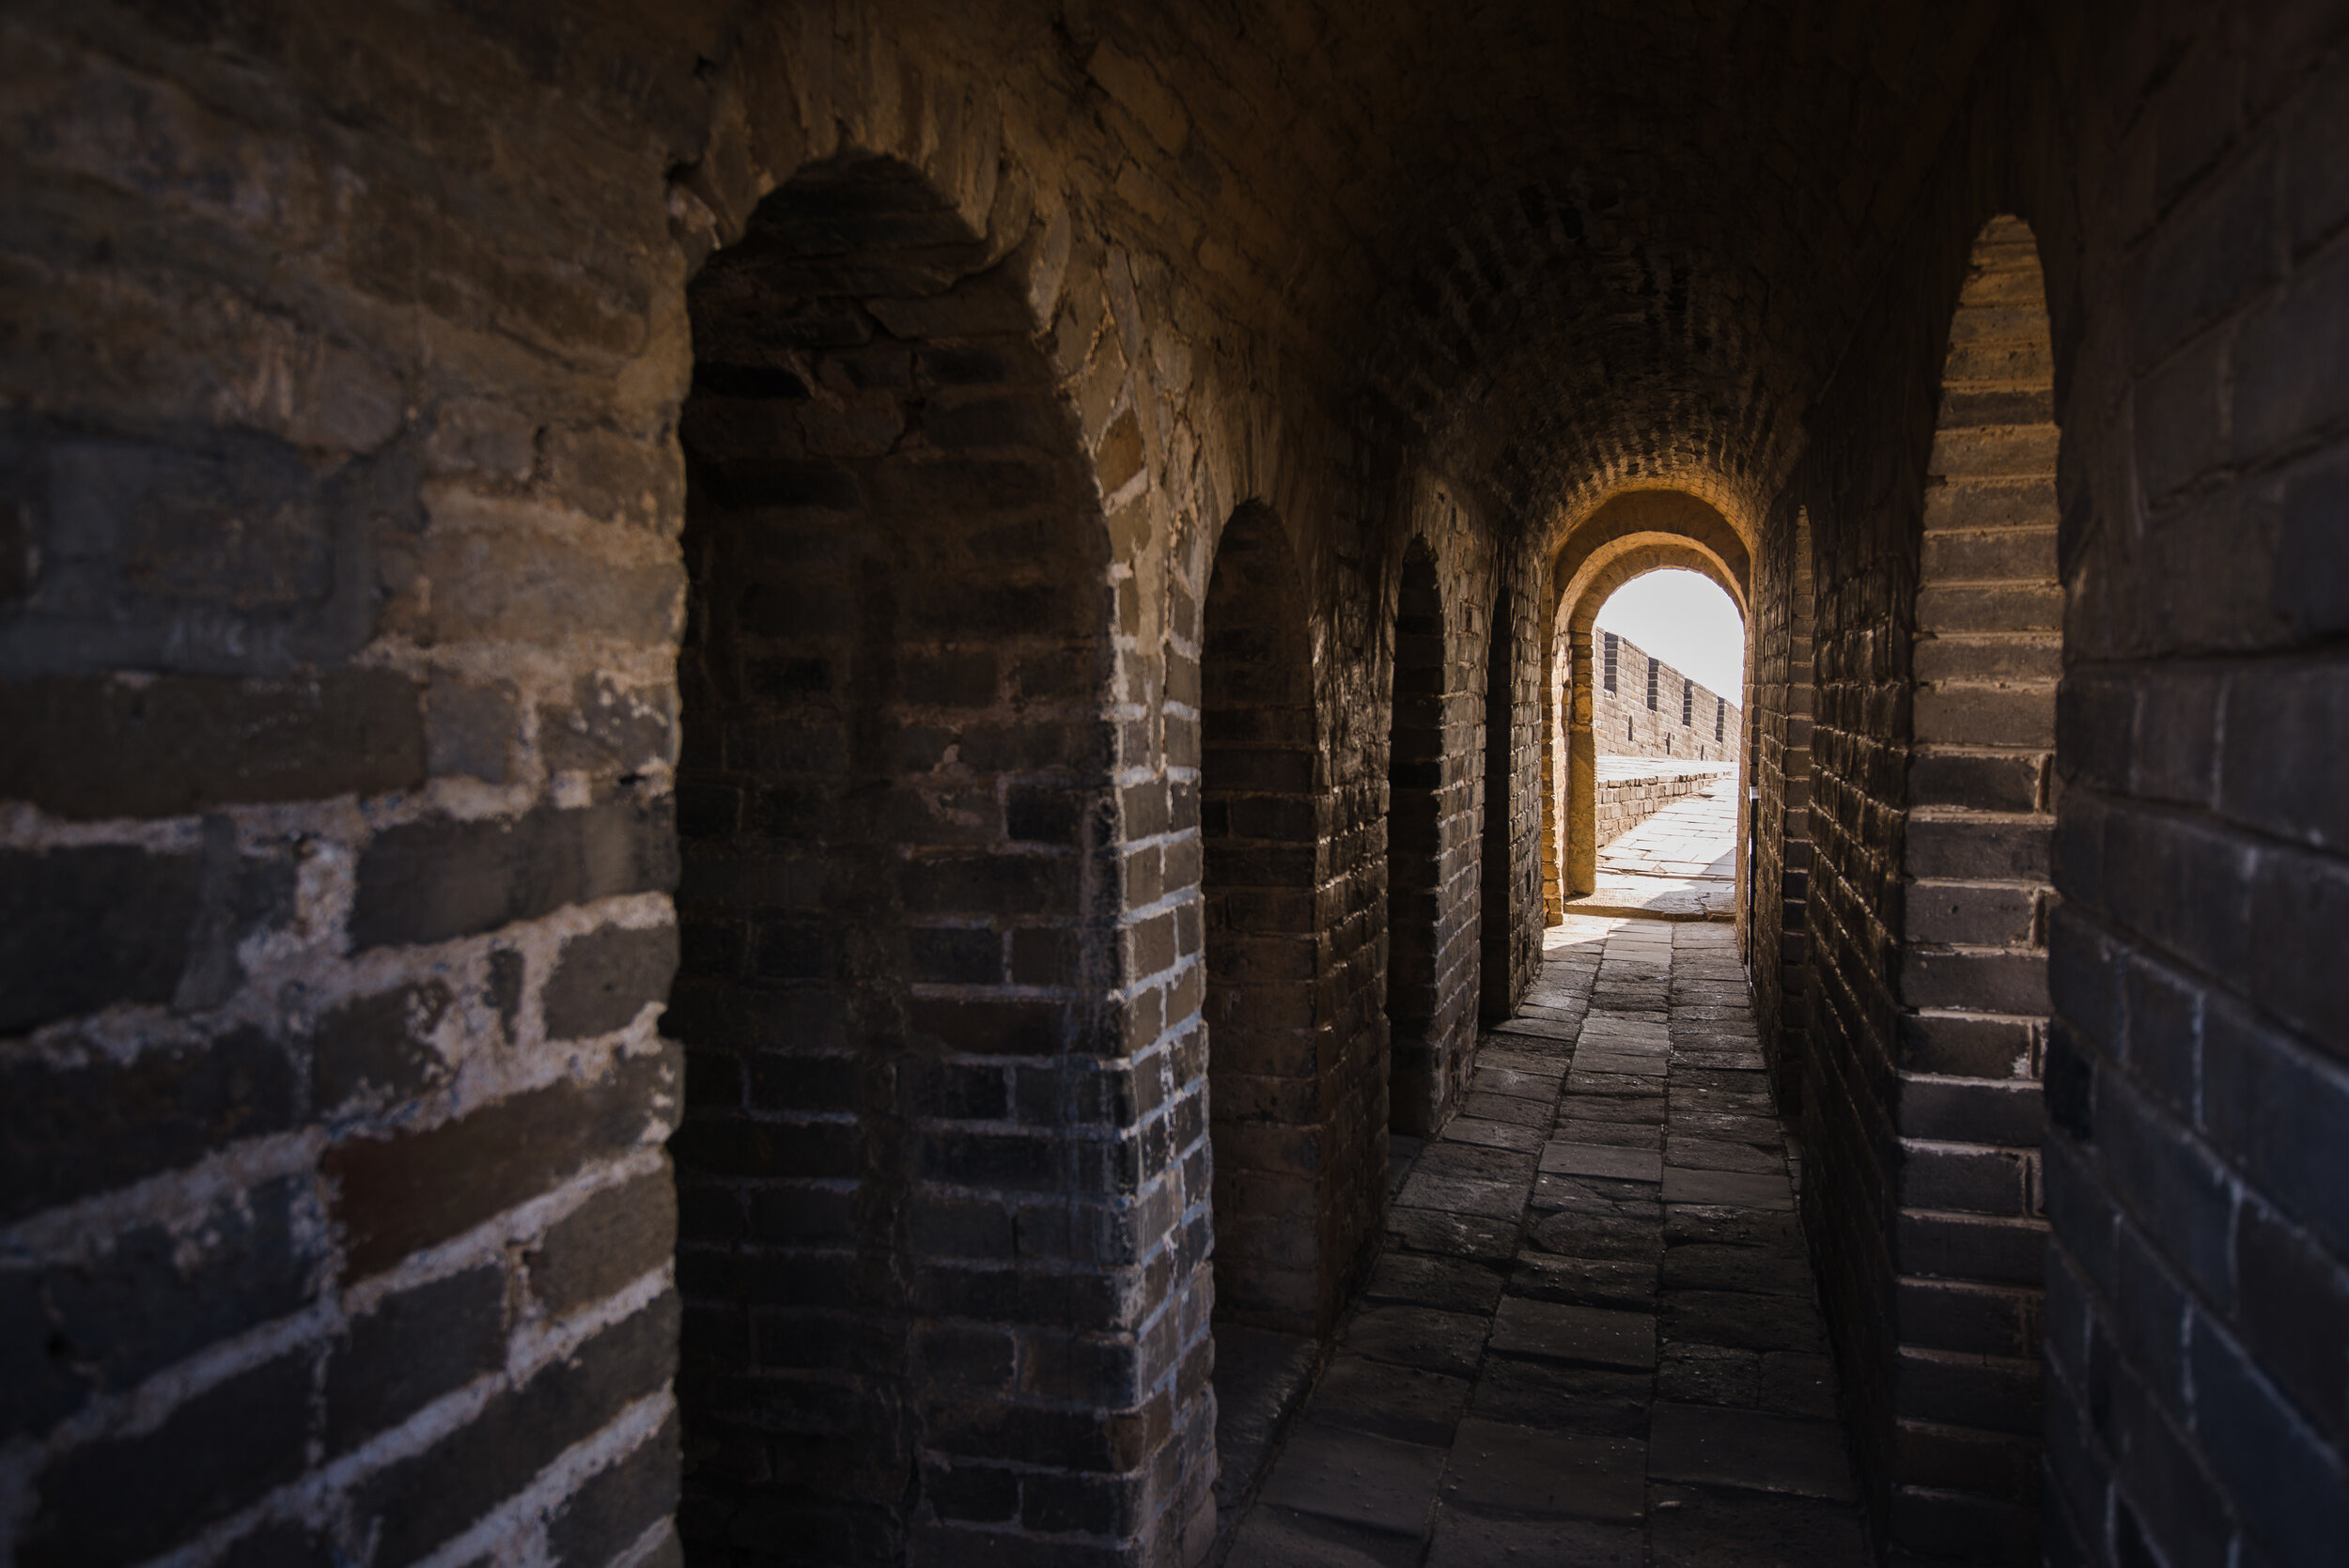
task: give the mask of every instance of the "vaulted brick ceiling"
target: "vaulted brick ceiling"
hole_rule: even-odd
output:
[[[1735,517],[1767,500],[1797,447],[1799,417],[1847,339],[1998,6],[1840,0],[1412,6],[1139,7],[1065,19],[1059,37],[1090,65],[1101,41],[1149,63],[1190,116],[1159,172],[1205,220],[1206,241],[1241,249],[1293,313],[1303,353],[1338,353],[1345,383],[1425,438],[1439,460],[1506,499],[1527,522],[1551,526],[1627,484],[1671,482],[1708,494]]]

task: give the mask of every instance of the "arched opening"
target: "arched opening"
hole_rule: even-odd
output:
[[[1204,607],[1201,785],[1213,1230],[1219,1505],[1229,1512],[1257,1478],[1278,1423],[1309,1374],[1317,1340],[1332,1325],[1375,1202],[1359,1174],[1383,1169],[1384,1125],[1369,1126],[1369,1063],[1338,1051],[1325,992],[1328,934],[1317,924],[1318,893],[1328,878],[1329,800],[1315,714],[1311,637],[1303,584],[1283,527],[1270,510],[1250,505],[1234,514],[1221,537]],[[1375,1130],[1377,1148],[1359,1148]]]
[[[1746,613],[1742,546],[1719,514],[1704,506],[1705,539],[1624,526],[1576,538],[1556,569],[1561,591],[1552,623],[1549,663],[1555,673],[1547,698],[1551,734],[1563,737],[1544,775],[1544,812],[1556,859],[1545,875],[1557,895],[1545,901],[1551,924],[1572,910],[1613,907],[1589,902],[1599,890],[1599,851],[1608,837],[1635,826],[1628,814],[1659,798],[1637,778],[1640,768],[1601,767],[1601,755],[1652,755],[1665,771],[1686,775],[1673,787],[1693,794],[1721,766],[1734,813],[1739,747],[1712,739],[1715,718],[1726,738],[1743,725],[1742,707],[1724,692],[1709,692],[1720,704],[1700,731],[1686,678],[1618,636],[1612,649],[1613,690],[1607,685],[1609,649],[1595,625],[1599,611],[1621,587],[1654,571],[1676,569],[1697,573],[1725,593],[1742,632]],[[1675,911],[1734,918],[1738,893],[1734,862],[1725,889],[1698,898],[1703,908]],[[1614,776],[1614,787],[1603,787],[1602,771]]]
[[[1445,617],[1433,557],[1423,541],[1414,537],[1403,560],[1397,592],[1388,772],[1386,1017],[1389,1034],[1389,1114],[1392,1131],[1419,1137],[1432,1131],[1442,1099],[1444,943],[1440,917],[1444,877],[1445,739],[1447,652]]]
[[[678,664],[683,737],[677,784],[684,959],[667,1021],[688,1050],[688,1112],[672,1143],[679,1191],[678,1282],[687,1306],[677,1388],[686,1455],[684,1540],[697,1560],[748,1549],[830,1560],[901,1560],[913,1528],[1021,1528],[988,1498],[1018,1497],[1020,1444],[951,1417],[974,1389],[1008,1401],[1015,1344],[1041,1356],[1072,1327],[1008,1286],[1033,1206],[1066,1214],[1056,1124],[1066,1053],[1082,1040],[1099,957],[1088,945],[1092,840],[1107,794],[1105,550],[1076,426],[1028,329],[1019,286],[920,176],[886,159],[845,159],[807,171],[770,195],[690,287],[695,377],[679,428],[688,466],[689,628]]]
[[[1977,1524],[1977,1553],[2032,1552],[2044,1220],[2039,1191],[2036,1104],[2049,1004],[2046,972],[2054,811],[2054,741],[2064,598],[2058,571],[2053,356],[2035,240],[2020,219],[1999,217],[1979,235],[1953,319],[1925,487],[1912,655],[1914,683],[1899,927],[1903,1148],[1899,1172],[1897,1436],[1890,1530],[1896,1546],[1946,1551],[1944,1498],[1958,1493]]]

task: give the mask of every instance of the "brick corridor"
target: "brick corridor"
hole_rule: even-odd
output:
[[[1573,915],[1548,934],[1543,973],[1516,1017],[1486,1037],[1464,1110],[1402,1170],[1383,1259],[1232,1542],[1235,1567],[1570,1562],[1598,1568],[1857,1564],[1865,1559],[1812,1276],[1797,1224],[1787,1145],[1769,1100],[1733,929],[1724,924]]]

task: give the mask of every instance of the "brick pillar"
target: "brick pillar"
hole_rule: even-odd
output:
[[[1927,482],[1913,663],[1915,679],[1898,996],[1901,1004],[1899,1211],[1895,1247],[1899,1322],[1891,1539],[1912,1550],[1994,1553],[2010,1561],[2036,1558],[2034,1510],[2045,1219],[2039,1181],[2040,1072],[2048,1008],[2046,956],[2056,686],[2061,674],[2062,591],[2057,573],[2052,358],[2035,243],[2018,219],[1996,218],[1979,238],[1954,320]]]

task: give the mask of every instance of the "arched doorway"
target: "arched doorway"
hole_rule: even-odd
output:
[[[1636,492],[1610,504],[1573,536],[1553,570],[1560,594],[1552,609],[1547,699],[1551,762],[1544,772],[1544,809],[1554,868],[1545,868],[1547,911],[1553,924],[1572,899],[1593,892],[1597,886],[1599,738],[1593,729],[1604,671],[1595,625],[1600,609],[1617,589],[1650,571],[1677,568],[1697,572],[1723,589],[1739,617],[1749,622],[1744,546],[1724,518],[1702,501],[1673,492]],[[1675,713],[1681,698],[1677,690],[1671,697]],[[1642,497],[1637,509],[1620,505]],[[1736,747],[1724,750],[1734,761]]]

